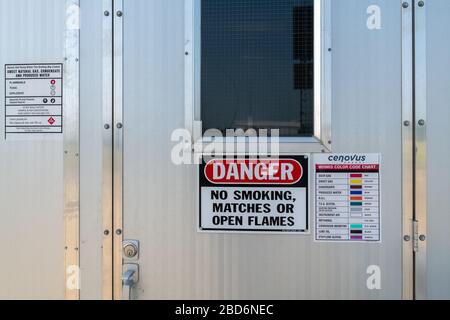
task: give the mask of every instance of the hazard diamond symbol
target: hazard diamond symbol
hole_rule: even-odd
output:
[[[48,122],[51,126],[52,125],[56,122],[54,118],[52,116],[51,118],[49,118]]]

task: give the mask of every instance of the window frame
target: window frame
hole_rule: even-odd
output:
[[[331,39],[331,0],[314,0],[314,135],[310,137],[280,137],[280,146],[279,150],[281,154],[325,152],[331,152],[332,148],[331,101]],[[201,118],[201,4],[201,0],[185,0],[185,127],[191,134],[194,143],[211,144],[211,139],[202,139],[203,132]],[[213,140],[222,146],[226,144],[235,144],[236,138],[224,138]],[[249,144],[254,143],[249,140]]]

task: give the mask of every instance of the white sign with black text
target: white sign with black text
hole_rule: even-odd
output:
[[[241,158],[229,159],[214,159],[200,166],[200,207],[199,228],[201,232],[285,233],[309,233],[308,208],[308,176],[309,156],[293,156],[274,159]]]
[[[345,242],[381,242],[381,213],[380,154],[321,154],[315,156],[315,241]]]
[[[5,65],[5,139],[10,140],[37,139],[42,139],[51,136],[60,136],[63,132],[63,64],[17,64],[15,65]]]

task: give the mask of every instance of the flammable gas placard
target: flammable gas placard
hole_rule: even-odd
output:
[[[204,163],[200,166],[199,181],[200,212],[199,217],[199,231],[204,232],[226,232],[261,233],[309,233],[308,209],[309,165],[309,156],[303,155],[267,159],[259,158],[238,158],[214,159]]]
[[[314,156],[315,178],[315,241],[344,242],[381,242],[381,217],[380,160],[380,154],[319,154]]]
[[[20,140],[34,138],[40,139],[50,136],[57,136],[61,137],[63,130],[63,65],[58,63],[56,64],[25,64],[5,65],[5,139],[10,140]]]

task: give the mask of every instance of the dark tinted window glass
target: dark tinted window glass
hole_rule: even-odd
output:
[[[222,130],[239,128],[246,129],[280,129],[280,136],[313,136],[313,111],[314,105],[313,96],[313,49],[314,45],[313,18],[313,0],[202,0],[202,46],[201,99],[202,119],[205,130],[213,128]]]

